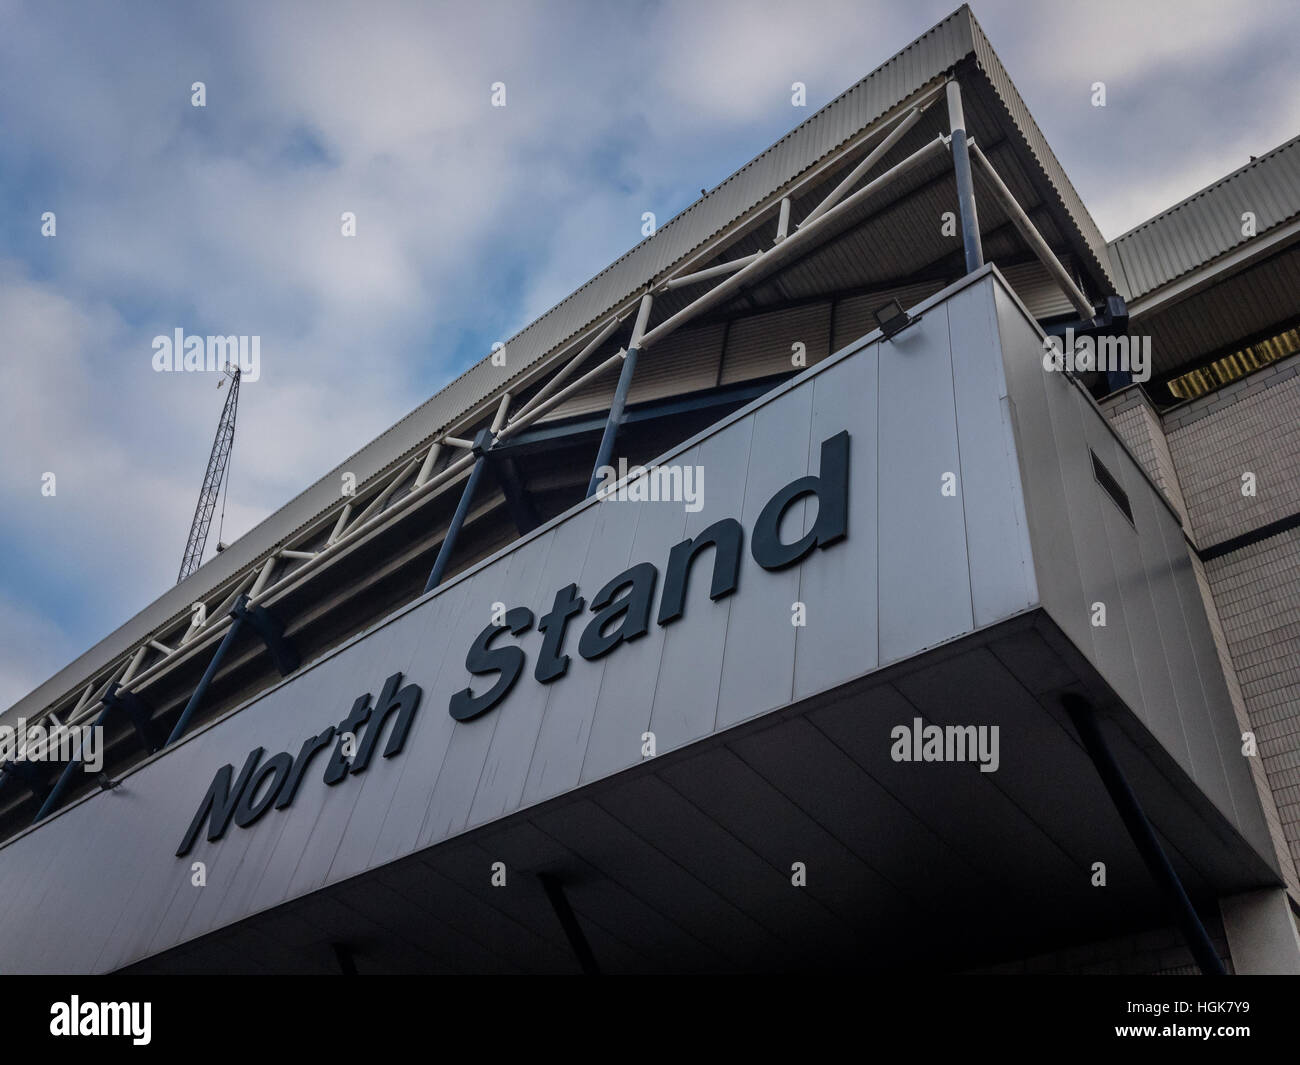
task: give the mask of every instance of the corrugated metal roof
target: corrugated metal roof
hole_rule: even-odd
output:
[[[1176,303],[1141,318],[1140,332],[1151,337],[1154,377],[1175,373],[1206,356],[1240,348],[1244,340],[1293,322],[1300,307],[1300,242],[1264,262],[1232,274],[1198,296],[1194,313],[1188,313],[1186,303]]]
[[[1073,223],[1081,240],[1080,250],[1086,254],[1091,271],[1117,285],[1105,240],[1061,166],[979,25],[972,16],[970,20],[974,51],[980,68],[1016,126],[1055,194],[1060,207]]]
[[[1125,233],[1109,244],[1112,259],[1125,276],[1132,300],[1138,298],[1210,262],[1254,238],[1243,235],[1243,212],[1254,212],[1256,237],[1300,216],[1300,137],[1296,137]]]
[[[777,142],[508,341],[507,367],[497,367],[485,358],[215,557],[18,703],[8,713],[34,714],[163,627],[189,614],[190,603],[206,598],[337,505],[342,472],[355,474],[358,487],[401,462],[440,433],[492,400],[513,382],[634,299],[651,282],[719,234],[741,221],[843,144],[860,135],[899,104],[939,81],[965,57],[975,56],[1081,235],[1082,248],[1096,255],[1096,273],[1107,277],[1111,268],[1101,238],[969,10],[962,6]]]

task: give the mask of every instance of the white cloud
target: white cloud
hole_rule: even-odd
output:
[[[83,649],[40,607],[22,606],[0,595],[0,632],[5,636],[0,642],[0,707],[9,707]]]
[[[588,4],[244,4],[172,9],[133,23],[107,5],[12,6],[0,44],[0,154],[16,211],[58,211],[59,237],[14,241],[0,272],[0,343],[9,354],[0,402],[0,474],[10,545],[61,581],[43,605],[82,650],[173,581],[223,398],[211,378],[153,373],[150,340],[161,331],[260,335],[264,378],[243,387],[223,538],[230,541],[387,427],[461,370],[453,346],[503,340],[638,242],[641,210],[669,219],[685,190],[713,184],[952,10],[953,0],[892,3],[674,0],[633,6]],[[1223,12],[1212,6],[982,3],[976,13],[1103,228],[1111,235],[1276,143],[1300,121],[1295,65],[1272,61],[1237,91],[1262,104],[1248,111],[1226,85],[1201,84],[1216,61],[1235,63],[1293,17],[1269,1]],[[1078,85],[1095,77],[1115,82],[1114,107],[1096,116]],[[39,474],[58,471],[58,502],[39,497]],[[808,83],[809,109],[790,107],[790,83]],[[189,107],[189,84],[207,82],[208,108]],[[507,108],[488,107],[492,82],[507,84]],[[339,214],[356,212],[358,237],[341,237]],[[83,603],[68,600],[71,584],[89,589]]]

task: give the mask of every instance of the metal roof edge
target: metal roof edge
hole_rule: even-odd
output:
[[[1144,230],[1154,226],[1181,209],[1200,199],[1209,193],[1239,178],[1247,172],[1269,164],[1284,151],[1300,145],[1300,133],[1245,164],[1219,178],[1181,200],[1127,230],[1108,242],[1108,247],[1113,247]]]
[[[1130,284],[1132,301],[1157,299],[1192,276],[1214,268],[1216,263],[1229,266],[1237,262],[1237,253],[1268,240],[1300,217],[1300,135],[1264,153],[1120,235],[1107,245],[1113,260],[1120,262]],[[1249,236],[1244,233],[1244,208],[1255,213],[1256,229]]]
[[[1054,194],[1058,205],[1070,220],[1082,241],[1082,250],[1086,252],[1096,273],[1123,295],[1121,278],[1116,277],[1103,235],[1071,182],[980,25],[967,5],[961,9],[969,19],[974,51],[978,67],[1010,116],[1025,145]]]

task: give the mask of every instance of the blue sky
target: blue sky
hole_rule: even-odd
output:
[[[0,704],[7,706],[155,598],[174,580],[223,397],[211,375],[154,373],[151,338],[174,331],[261,336],[262,378],[243,387],[222,539],[234,539],[637,242],[644,210],[666,220],[956,7],[955,0],[695,0],[691,2],[339,3],[0,3],[0,345],[5,373],[0,406]],[[1292,2],[990,2],[972,8],[1107,238],[1300,132],[1300,7]],[[807,84],[808,109],[791,107],[791,82]],[[1092,82],[1107,83],[1108,107],[1090,106]],[[357,237],[340,236],[341,212],[356,212]],[[506,83],[507,107],[490,107],[491,83]],[[41,213],[56,212],[57,236],[41,237]],[[192,82],[206,83],[207,107],[191,107]],[[56,474],[56,496],[40,493],[45,472]]]

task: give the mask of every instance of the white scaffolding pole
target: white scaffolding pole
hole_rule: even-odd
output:
[[[1083,318],[1091,318],[1096,314],[1092,304],[1063,266],[979,147],[972,140],[969,145],[972,158],[976,161],[990,188],[1010,217],[1012,222],[1038,258],[1057,282]]]
[[[518,422],[527,413],[543,403],[561,386],[620,325],[621,319],[616,316],[609,319],[601,329],[586,345],[540,388],[538,392],[521,406],[508,420],[507,425]]]
[[[933,101],[932,99],[910,110],[890,132],[808,215],[800,224],[799,228],[803,228],[823,215],[843,199],[849,192],[875,165],[919,120],[921,116]]]

